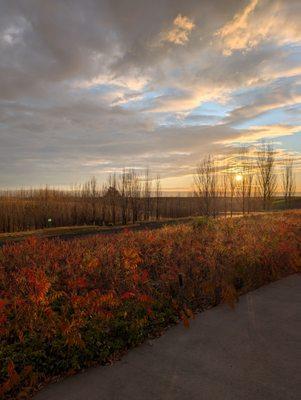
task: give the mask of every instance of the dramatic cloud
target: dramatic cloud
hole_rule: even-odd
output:
[[[263,126],[251,126],[247,129],[241,130],[237,137],[233,138],[228,138],[217,143],[232,143],[235,141],[239,143],[245,143],[254,142],[260,140],[274,139],[274,138],[294,135],[295,134],[301,131],[301,126],[279,125],[267,125]]]
[[[250,17],[258,4],[259,0],[252,0],[245,8],[242,12],[236,14],[231,22],[229,22],[215,34],[223,39],[225,45],[224,54],[227,55],[231,55],[233,50],[239,50],[244,49],[248,47],[253,47],[259,42],[261,38],[265,36],[268,30],[267,26],[263,26],[260,30],[255,33],[249,31],[249,21]]]
[[[180,45],[184,45],[189,39],[189,37],[190,33],[195,26],[193,22],[187,17],[183,16],[180,14],[174,19],[173,23],[173,27],[171,29],[161,33],[159,41],[162,42],[169,42]]]
[[[261,42],[268,40],[272,40],[284,43],[300,42],[301,34],[301,29],[297,17],[290,13],[287,13],[287,8],[296,9],[298,4],[293,0],[289,8],[283,1],[274,0],[272,1],[266,0],[250,0],[249,4],[241,11],[236,14],[233,19],[215,33],[221,39],[223,46],[223,54],[230,56],[233,51],[242,50],[247,51],[257,46]]]
[[[262,139],[277,140],[276,147],[282,151],[294,151],[297,158],[300,151],[301,77],[301,4],[299,0],[186,0],[165,0],[155,3],[142,0],[73,0],[52,0],[38,1],[0,0],[0,187],[7,187],[49,184],[66,184],[87,179],[93,174],[103,180],[106,174],[130,166],[139,170],[148,166],[164,178],[163,184],[178,191],[190,187],[195,165],[202,156],[213,153],[222,157],[241,143],[253,143]]]

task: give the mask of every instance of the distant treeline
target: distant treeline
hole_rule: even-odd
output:
[[[10,191],[0,191],[0,232],[10,232],[59,226],[86,225],[103,225],[132,224],[138,221],[157,220],[163,218],[170,218],[185,217],[198,214],[198,201],[197,197],[167,197],[162,195],[160,178],[151,179],[148,169],[142,177],[134,170],[125,170],[119,175],[114,174],[109,176],[107,182],[103,185],[99,185],[95,177],[82,185],[78,185],[70,190],[61,190],[48,188]]]
[[[10,232],[37,229],[48,227],[84,225],[107,225],[130,224],[139,221],[158,220],[164,218],[176,218],[203,215],[202,204],[198,196],[188,197],[180,196],[174,197],[158,196],[132,198],[130,197],[124,198],[110,187],[105,194],[99,190],[91,196],[91,192],[85,190],[68,192],[46,188],[38,190],[33,190],[5,193],[0,194],[0,232]],[[240,199],[236,198],[232,201],[228,198],[218,197],[215,202],[216,213],[223,213],[226,205],[227,213],[241,211]],[[260,209],[260,199],[253,198],[248,203],[248,211],[256,211]]]
[[[174,218],[201,215],[214,216],[221,213],[231,215],[235,212],[249,213],[255,211],[271,209],[274,202],[280,208],[287,208],[292,207],[295,187],[293,169],[293,160],[286,160],[283,164],[281,179],[283,194],[281,198],[276,198],[276,193],[279,176],[275,171],[275,162],[274,151],[270,145],[264,145],[258,152],[255,164],[249,157],[240,158],[240,162],[221,168],[217,160],[209,156],[202,161],[197,167],[195,175],[195,191],[193,196],[166,197],[162,195],[160,176],[152,178],[148,168],[142,176],[134,169],[124,169],[121,174],[111,174],[104,185],[99,185],[94,177],[84,184],[74,187],[68,191],[48,188],[10,191],[0,191],[0,232],[10,232],[60,226],[86,225],[107,225],[128,224],[140,221],[156,220],[164,218]]]

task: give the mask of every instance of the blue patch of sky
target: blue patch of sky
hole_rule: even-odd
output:
[[[291,123],[297,125],[301,125],[301,103],[297,103],[295,104],[286,108],[287,112],[288,119],[288,123]]]
[[[287,58],[290,61],[294,61],[299,62],[301,59],[301,45],[297,43],[293,43],[295,44],[288,44],[283,47],[287,49],[291,51],[290,52]]]
[[[298,113],[299,109],[300,111],[301,104],[299,103],[292,106],[286,106],[271,110],[265,112],[255,117],[241,123],[237,124],[233,124],[233,127],[239,129],[247,129],[253,126],[276,125],[280,124],[285,125],[297,125],[301,124],[301,117]]]
[[[233,124],[233,127],[239,129],[247,129],[253,126],[276,125],[278,124],[295,125],[295,124],[292,120],[291,123],[288,123],[288,117],[287,113],[285,109],[275,109],[266,112],[254,118],[248,120],[241,123],[235,124]]]
[[[122,107],[126,109],[133,109],[142,110],[146,108],[158,98],[163,95],[163,92],[155,91],[147,91],[149,92],[140,93],[141,97],[132,99],[129,98],[125,103],[121,104],[121,108]],[[139,93],[136,94],[139,95]]]
[[[215,125],[228,115],[231,110],[233,110],[233,106],[229,103],[227,104],[223,104],[216,102],[212,101],[208,101],[203,103],[197,107],[188,114],[185,119],[185,124],[190,126],[205,125]]]
[[[231,102],[236,106],[232,108],[238,107],[241,107],[249,104],[254,102],[258,97],[262,89],[257,87],[253,88],[240,88],[232,92],[231,96],[232,96]]]
[[[299,92],[301,89],[300,85],[296,83],[296,79],[295,75],[290,77],[283,77],[276,79],[271,83],[266,86],[260,86],[248,88],[240,88],[236,90],[232,93],[232,101],[237,107],[241,107],[247,105],[255,103],[260,100],[262,96],[266,96],[269,93],[272,97],[276,90],[276,92],[281,89],[287,87],[294,87],[294,92]],[[300,60],[297,65],[300,66]]]
[[[92,93],[107,93],[111,91],[116,90],[117,86],[118,85],[110,84],[98,84],[100,85],[95,85],[91,87],[90,87],[86,90]]]
[[[281,143],[281,145],[275,147],[279,147],[284,148],[288,151],[295,152],[301,152],[301,130],[300,132],[293,134],[295,135],[288,136],[284,136],[280,138],[275,138],[275,142],[279,140]]]
[[[161,98],[166,99],[176,97],[183,93],[177,89],[169,88],[165,88],[161,90],[147,91],[140,93],[141,97],[137,99],[129,100],[121,105],[123,108],[128,109],[133,109],[141,110],[149,108],[156,105],[156,101]]]
[[[190,115],[200,115],[202,114],[223,117],[227,116],[228,114],[232,109],[232,107],[228,104],[222,104],[217,102],[209,101],[203,103],[192,111]]]
[[[174,126],[181,127],[185,126],[184,122],[184,118],[179,115],[171,113],[167,113],[162,115],[157,114],[156,117],[157,122],[158,126],[163,127],[170,127]]]
[[[173,112],[159,113],[157,114],[156,118],[158,125],[163,126],[183,126],[181,127],[190,126],[194,126],[215,125],[224,119],[233,108],[230,104],[223,104],[216,102],[212,101],[203,103],[199,106],[192,110],[189,114],[181,113],[171,113]]]

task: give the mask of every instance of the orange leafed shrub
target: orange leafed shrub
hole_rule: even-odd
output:
[[[97,363],[106,362],[114,354],[139,343],[149,335],[160,332],[164,327],[181,319],[187,328],[194,312],[222,301],[234,306],[239,294],[300,270],[300,236],[301,212],[290,212],[280,214],[213,221],[208,224],[168,227],[153,231],[125,232],[113,235],[96,235],[92,237],[67,241],[30,239],[21,243],[4,246],[0,251],[0,393],[3,398],[16,398],[30,392],[29,388],[41,381]]]

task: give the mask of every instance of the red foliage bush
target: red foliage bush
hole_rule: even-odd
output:
[[[88,238],[69,241],[29,239],[21,243],[4,246],[0,251],[0,396],[8,398],[25,398],[36,384],[57,375],[75,371],[93,364],[107,362],[113,355],[139,343],[148,336],[158,333],[165,327],[181,318],[186,326],[194,311],[225,301],[233,306],[239,294],[300,270],[300,211],[273,215],[211,221],[202,220],[192,225],[169,227],[154,231],[126,232],[113,235],[97,235]]]

